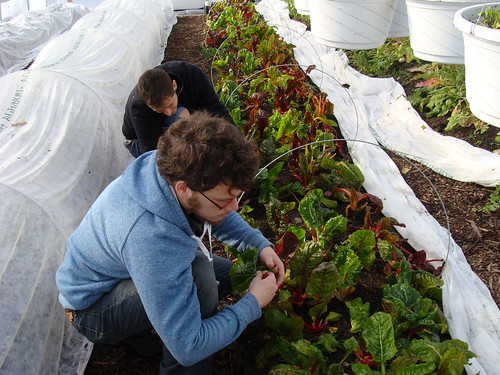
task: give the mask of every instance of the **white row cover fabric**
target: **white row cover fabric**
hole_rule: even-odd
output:
[[[0,234],[1,249],[0,254],[0,280],[2,291],[0,301],[0,309],[2,316],[0,327],[0,374],[82,374],[91,351],[86,351],[86,344],[75,330],[69,327],[69,322],[59,304],[54,278],[55,271],[62,260],[67,242],[56,223],[45,211],[30,198],[15,189],[0,182],[0,193],[2,200],[0,207],[0,220],[2,227]],[[77,350],[60,351],[65,347],[73,347]]]
[[[38,69],[17,72],[0,78],[0,84],[5,92],[12,95],[5,95],[0,105],[2,116],[0,126],[2,130],[0,134],[0,182],[21,192],[42,207],[56,223],[64,236],[69,236],[103,188],[116,177],[127,162],[127,151],[120,143],[120,113],[116,105],[112,106],[100,98],[98,94],[79,80],[72,77],[48,70]]]
[[[54,4],[42,10],[26,12],[19,15],[7,22],[0,22],[0,76],[19,70],[25,67],[34,60],[37,54],[48,41],[54,38],[72,27],[75,22],[91,10],[83,6],[70,3],[63,4]]]
[[[46,0],[0,0],[0,21],[7,21],[13,18],[19,14],[24,13],[30,11],[43,9],[48,6]]]
[[[80,4],[86,7],[93,9],[103,2],[103,0],[71,0],[71,2],[76,4]],[[63,3],[69,1],[67,0],[46,0],[48,6],[49,5],[55,3]]]
[[[445,170],[455,178],[458,170],[464,165],[460,175],[473,175],[472,180],[491,186],[499,182],[500,159],[498,155],[478,150],[464,142],[434,134],[415,113],[411,106],[407,104],[404,92],[394,80],[370,78],[362,75],[349,66],[344,52],[319,45],[304,25],[289,18],[287,4],[279,0],[263,0],[257,4],[257,8],[269,24],[277,27],[278,32],[286,42],[295,45],[294,54],[299,64],[304,67],[315,64],[318,69],[312,71],[311,77],[333,104],[342,134],[348,141],[349,150],[355,164],[360,167],[365,177],[364,187],[368,192],[381,198],[384,204],[384,214],[406,224],[406,228],[397,228],[401,234],[416,249],[424,249],[429,258],[446,259],[443,275],[443,300],[444,310],[452,337],[467,342],[470,349],[480,357],[471,360],[472,366],[466,366],[468,374],[498,375],[498,356],[500,352],[500,312],[488,289],[472,270],[459,246],[453,240],[448,230],[442,227],[428,212],[402,177],[397,167],[380,145],[386,146],[430,165],[438,159],[449,165],[438,164],[440,170]],[[413,149],[401,151],[398,146],[411,144]],[[465,161],[468,157],[474,160],[473,169]],[[342,84],[349,84],[349,89],[344,88]],[[433,156],[428,160],[423,155]]]
[[[0,192],[2,199],[0,211],[0,282],[2,289],[0,331],[0,374],[83,374],[93,346],[70,325],[58,300],[58,293],[54,282],[55,272],[63,257],[67,240],[102,190],[125,169],[132,158],[123,145],[121,129],[126,99],[142,72],[161,63],[168,36],[176,21],[171,0],[109,0],[84,16],[67,32],[50,41],[41,51],[30,68],[0,77],[2,92],[0,99]]]

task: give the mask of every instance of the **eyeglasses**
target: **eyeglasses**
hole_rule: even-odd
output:
[[[239,201],[239,197],[235,197],[229,200],[228,201],[228,202],[221,206],[221,205],[217,203],[202,192],[200,191],[199,193],[203,196],[218,208],[221,210],[225,209],[234,199],[238,199]]]

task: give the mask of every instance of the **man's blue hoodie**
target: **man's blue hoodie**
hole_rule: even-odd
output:
[[[261,316],[261,310],[255,297],[249,292],[233,305],[227,307],[212,317],[202,320],[197,293],[191,270],[198,246],[189,223],[169,185],[159,173],[156,164],[156,150],[143,155],[131,164],[124,173],[109,185],[97,199],[74,233],[70,236],[65,257],[56,274],[56,282],[60,292],[60,301],[64,308],[74,310],[85,310],[123,279],[132,278],[152,325],[174,357],[184,366],[190,366],[232,343],[250,323]],[[212,234],[219,240],[242,251],[252,248],[261,249],[271,244],[259,231],[252,228],[235,212],[231,212],[222,223],[213,227]]]

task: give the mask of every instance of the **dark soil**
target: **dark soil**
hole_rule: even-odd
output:
[[[493,190],[471,183],[458,182],[439,175],[426,167],[415,163],[421,169],[436,188],[447,212],[450,230],[453,238],[462,249],[473,270],[489,288],[497,305],[500,299],[498,250],[500,242],[498,233],[500,213],[482,214],[471,209],[483,207]],[[205,19],[203,15],[180,16],[169,37],[163,61],[182,60],[199,65],[210,79],[214,73],[211,69],[211,59],[203,55],[201,44],[204,38]],[[158,374],[159,357],[147,358],[141,356],[125,345],[112,346],[95,345],[92,356],[86,370],[85,375]],[[259,329],[263,322],[258,321],[250,325],[237,341],[215,355],[214,374],[220,375],[247,374],[264,374],[263,370],[255,370],[254,365],[255,353],[259,350],[265,335],[265,330]],[[414,166],[396,155],[391,154],[406,180],[429,211],[443,226],[447,227],[446,216],[439,199],[431,188],[429,183]],[[445,134],[466,140],[475,145],[492,151],[499,146],[494,140],[498,130],[491,125],[489,130],[483,134],[474,134],[470,128],[457,127]],[[357,291],[366,301],[380,291],[382,272],[376,268],[361,278],[362,282]],[[437,118],[425,119],[434,130],[443,133],[447,118]],[[412,81],[400,82],[407,91],[412,89]],[[230,298],[224,303],[232,303]],[[212,79],[217,80],[216,74]]]

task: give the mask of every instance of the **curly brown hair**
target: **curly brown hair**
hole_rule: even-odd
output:
[[[165,131],[159,140],[157,154],[157,163],[160,174],[171,184],[177,181],[185,181],[188,187],[194,191],[205,191],[213,188],[219,184],[223,183],[233,188],[245,191],[251,187],[259,166],[259,158],[257,146],[253,140],[247,140],[238,128],[222,118],[217,117],[205,111],[199,111],[194,113],[189,117],[178,121]]]
[[[146,71],[140,76],[137,86],[139,97],[149,106],[153,106],[153,107],[161,105],[164,99],[173,96],[175,92],[172,81],[169,75],[165,70],[158,68],[154,68]]]

